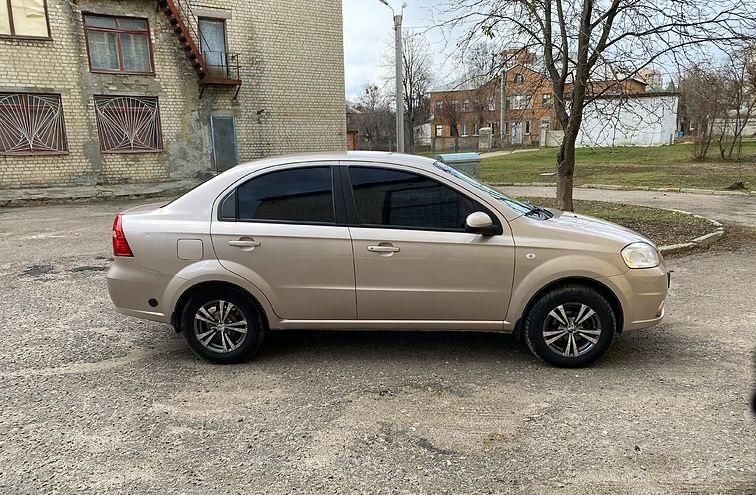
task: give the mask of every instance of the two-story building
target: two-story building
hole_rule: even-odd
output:
[[[552,81],[538,66],[532,53],[519,51],[513,58],[514,63],[480,87],[435,91],[430,94],[432,148],[436,150],[465,149],[478,149],[479,128],[491,127],[493,146],[530,146],[539,144],[544,132],[561,129],[555,111]],[[611,80],[590,81],[588,91],[592,94],[609,94],[636,95],[646,93],[646,82],[630,78],[621,81]],[[565,93],[572,91],[569,82]]]
[[[324,0],[315,7],[293,0],[267,1],[255,0],[0,0],[0,188],[158,181],[199,176],[229,168],[239,162],[275,154],[346,149],[341,0]]]

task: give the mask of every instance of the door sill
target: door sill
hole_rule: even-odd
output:
[[[284,319],[271,326],[274,330],[300,330],[304,329],[331,330],[400,330],[423,331],[477,331],[511,333],[514,326],[505,321],[492,321],[438,320],[300,320]]]

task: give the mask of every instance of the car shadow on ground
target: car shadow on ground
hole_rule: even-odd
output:
[[[335,359],[342,363],[353,361],[363,366],[372,362],[377,366],[384,366],[413,359],[475,363],[508,363],[515,366],[522,365],[530,366],[543,364],[528,349],[526,345],[512,335],[482,332],[388,331],[320,331],[309,330],[305,331],[271,331],[254,361],[267,364],[292,359],[326,363]],[[657,327],[649,330],[628,332],[617,337],[611,350],[595,366],[610,368],[642,365],[646,366],[666,363],[678,356],[680,346],[685,344],[678,332],[672,332],[667,328]]]

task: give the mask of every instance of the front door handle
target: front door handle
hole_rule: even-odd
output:
[[[228,241],[228,245],[235,247],[253,249],[261,245],[262,244],[258,241],[250,239],[248,240],[232,240]]]
[[[397,247],[388,245],[370,245],[366,247],[369,252],[384,253],[390,253],[399,252],[401,248]]]

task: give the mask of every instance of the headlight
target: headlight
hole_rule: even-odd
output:
[[[626,265],[631,269],[652,268],[658,266],[660,263],[659,255],[656,249],[651,245],[645,242],[634,242],[622,249],[621,254]]]

